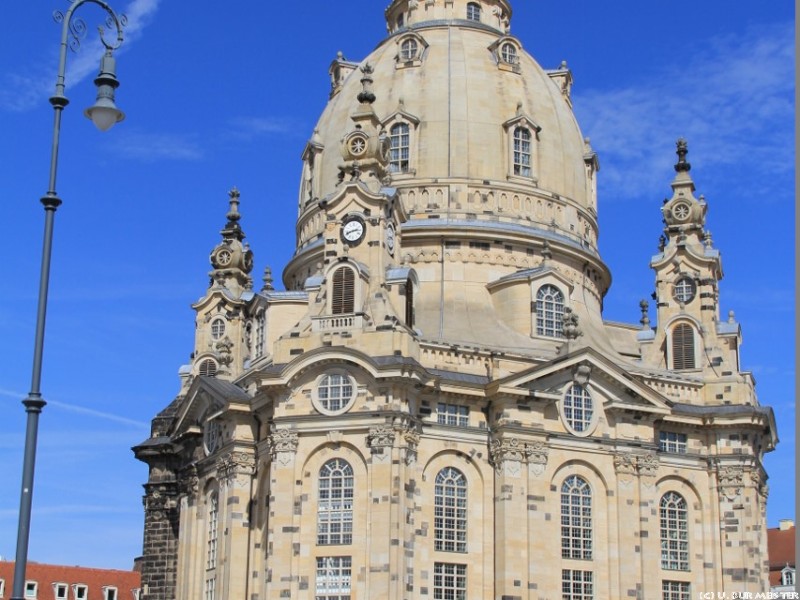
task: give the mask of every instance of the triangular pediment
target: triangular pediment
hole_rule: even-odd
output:
[[[672,401],[640,381],[615,362],[594,349],[585,346],[565,356],[542,364],[490,384],[496,393],[507,393],[513,395],[522,395],[555,401],[560,398],[565,388],[572,382],[590,386],[604,398],[604,410],[634,411],[659,415],[671,412]]]
[[[207,420],[218,414],[231,404],[246,404],[250,402],[251,398],[243,389],[230,382],[215,378],[198,376],[193,381],[188,391],[175,423],[175,428],[171,435],[176,436],[189,431],[192,427],[200,427]]]

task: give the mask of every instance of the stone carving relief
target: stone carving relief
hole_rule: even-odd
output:
[[[395,436],[395,429],[389,425],[381,425],[370,428],[367,438],[367,445],[371,450],[373,456],[378,460],[384,460],[389,458],[391,454],[390,451],[394,444]],[[385,451],[388,447],[389,451]]]
[[[729,500],[733,500],[741,495],[744,482],[744,471],[742,467],[738,466],[724,466],[718,465],[718,478],[720,493]]]
[[[549,449],[545,442],[539,441],[531,443],[525,445],[525,450],[530,472],[537,476],[541,475],[545,470],[548,461]]]
[[[274,429],[272,433],[269,437],[269,449],[272,460],[283,466],[290,464],[294,457],[297,451],[299,443],[299,437],[297,433],[287,429]]]
[[[178,507],[178,499],[172,486],[161,485],[153,486],[148,485],[146,494],[143,498],[143,502],[147,518],[154,521],[159,521],[171,518]]]
[[[254,475],[256,471],[256,462],[254,454],[248,452],[235,451],[222,454],[216,464],[217,474],[220,482],[230,485],[235,485],[237,477],[241,475],[248,476]]]
[[[649,453],[637,456],[637,470],[640,476],[647,479],[644,481],[645,485],[651,485],[653,481],[649,481],[657,476],[660,462],[658,456],[653,452],[649,452]]]

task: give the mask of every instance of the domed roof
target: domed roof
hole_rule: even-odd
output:
[[[360,67],[369,64],[373,70],[374,111],[389,133],[393,123],[404,122],[410,127],[410,161],[407,172],[395,172],[391,186],[398,187],[431,179],[511,183],[517,189],[555,194],[578,207],[594,209],[593,189],[586,170],[586,144],[573,115],[569,98],[570,74],[565,67],[551,72],[544,71],[523,48],[520,41],[505,33],[511,9],[504,0],[487,0],[480,2],[416,2],[412,0],[395,0],[387,10],[390,34],[365,60],[354,64],[340,55],[332,65],[333,94],[317,125],[313,142],[322,150],[314,168],[315,194],[320,199],[333,192],[338,182],[342,158],[339,149],[343,136],[354,129],[352,117],[362,88]],[[514,173],[514,132],[520,126],[530,132],[530,167]]]

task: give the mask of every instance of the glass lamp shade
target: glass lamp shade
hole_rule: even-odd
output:
[[[112,102],[104,101],[99,100],[95,105],[85,110],[84,114],[90,119],[100,131],[107,131],[116,123],[124,120],[124,113],[118,109]]]

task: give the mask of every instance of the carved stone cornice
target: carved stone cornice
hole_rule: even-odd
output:
[[[741,495],[744,484],[744,471],[743,467],[736,465],[724,465],[717,463],[717,473],[719,489],[721,494],[730,500],[733,500]]]
[[[519,473],[521,463],[525,461],[525,445],[519,438],[504,436],[493,436],[489,449],[490,459],[494,467],[497,474],[515,475]]]
[[[196,495],[199,488],[199,479],[197,469],[197,467],[193,464],[179,474],[178,489],[180,495]]]
[[[280,453],[285,453],[296,454],[299,443],[299,437],[297,433],[288,429],[274,429],[269,438],[269,448],[271,456],[274,460]]]
[[[371,450],[373,454],[384,454],[384,448],[392,448],[394,444],[396,432],[393,426],[384,424],[372,427],[369,430],[366,441],[367,445]]]
[[[638,474],[643,477],[656,477],[659,469],[660,461],[658,455],[654,452],[647,452],[649,453],[638,455],[636,458],[636,465]]]
[[[619,475],[635,475],[637,472],[637,459],[632,453],[616,452],[614,455],[614,464],[615,472]]]
[[[248,476],[253,476],[256,472],[256,463],[255,456],[252,452],[235,451],[221,454],[216,463],[217,474],[220,482],[233,482],[239,475]]]
[[[549,453],[549,448],[545,441],[536,441],[525,444],[525,454],[529,467],[529,471],[538,476],[544,472],[548,461]]]
[[[411,425],[411,426],[401,431],[401,435],[405,448],[405,459],[406,465],[410,465],[416,462],[418,453],[418,448],[420,440],[420,434],[417,426]]]
[[[171,518],[173,517],[178,507],[178,503],[177,484],[173,482],[168,484],[148,484],[145,486],[146,492],[143,498],[143,503],[146,515],[146,519],[154,521],[159,521]]]

